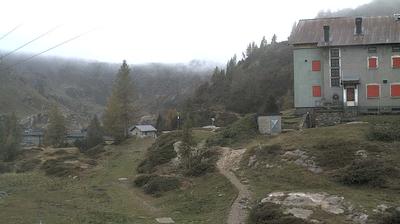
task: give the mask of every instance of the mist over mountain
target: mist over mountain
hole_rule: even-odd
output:
[[[400,13],[400,1],[396,0],[375,0],[370,3],[362,5],[354,9],[344,9],[337,11],[331,12],[333,11],[321,11],[317,16],[317,18],[332,17],[337,17],[360,16],[382,16],[393,15],[397,13]]]
[[[121,64],[54,57],[39,57],[27,62],[8,68],[16,63],[21,62],[30,55],[25,54],[15,54],[5,59],[0,65],[0,114],[15,112],[22,118],[28,116],[46,112],[50,105],[57,104],[67,114],[77,117],[84,123],[95,114],[101,115],[110,93],[114,78]],[[132,78],[135,84],[137,101],[135,105],[137,109],[137,116],[157,113],[171,107],[175,107],[193,93],[194,89],[208,78],[215,66],[212,62],[194,60],[188,63],[174,64],[168,64],[154,63],[138,65],[130,65]]]

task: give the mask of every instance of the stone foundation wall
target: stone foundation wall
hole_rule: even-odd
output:
[[[315,119],[315,125],[316,127],[333,126],[341,123],[342,122],[343,112],[316,112],[314,113]]]

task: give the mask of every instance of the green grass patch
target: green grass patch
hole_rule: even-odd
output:
[[[217,145],[222,146],[226,146],[245,141],[253,137],[257,134],[257,129],[256,118],[255,114],[249,114],[230,125],[226,127],[219,130],[217,134],[207,139],[207,146],[213,146]]]

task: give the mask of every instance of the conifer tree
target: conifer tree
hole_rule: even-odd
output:
[[[159,114],[157,118],[156,124],[156,128],[158,132],[162,132],[164,129],[164,120],[161,114]]]
[[[186,170],[190,170],[192,166],[192,158],[193,156],[192,147],[194,144],[194,140],[192,134],[192,122],[188,113],[185,118],[182,133],[182,143],[180,151],[181,153],[183,165]]]
[[[65,136],[67,131],[65,121],[65,119],[62,113],[56,105],[54,105],[51,109],[49,113],[49,121],[45,134],[45,141],[47,145],[50,145],[56,147],[60,147],[64,146],[65,142]]]
[[[105,109],[104,122],[105,130],[118,141],[122,141],[124,139],[128,137],[128,129],[132,115],[133,110],[134,88],[133,83],[130,77],[130,69],[125,60],[124,60],[119,70],[115,79],[111,95],[108,100],[106,110]]]
[[[18,123],[17,117],[16,116],[14,112],[12,115],[8,116],[3,116],[0,120],[0,155],[3,161],[11,161],[14,159],[18,152],[20,145],[21,140],[20,129]]]
[[[95,115],[91,121],[87,129],[86,144],[86,146],[88,149],[96,146],[103,143],[104,142],[103,135],[103,131],[97,116]]]

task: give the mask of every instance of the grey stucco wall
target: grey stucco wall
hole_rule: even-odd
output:
[[[305,48],[301,49],[295,49],[294,52],[294,97],[295,107],[315,107],[318,103],[323,97],[323,92],[321,97],[312,97],[312,85],[320,85],[322,90],[324,89],[323,84],[323,78],[324,70],[321,64],[321,72],[313,72],[311,65],[313,60],[322,60],[321,50],[316,48]]]
[[[360,83],[358,86],[358,106],[363,107],[400,107],[400,98],[395,98],[390,96],[390,83],[400,83],[400,69],[393,69],[391,65],[392,61],[391,57],[395,55],[400,55],[400,53],[392,52],[392,45],[376,45],[377,53],[368,53],[368,46],[356,46],[340,47],[341,55],[341,74],[342,78],[351,78],[360,79]],[[331,102],[334,94],[338,94],[340,103],[343,101],[343,86],[337,87],[330,87],[330,80],[329,48],[296,48],[294,51],[294,84],[295,108],[310,107],[315,107],[318,100],[326,102]],[[381,92],[380,97],[376,99],[368,99],[367,94],[366,85],[374,83],[380,84]],[[370,56],[378,56],[378,69],[368,69],[367,63]],[[320,83],[322,90],[322,95],[321,99],[312,96],[312,86]],[[321,73],[311,71],[311,66],[312,60],[321,60]],[[383,80],[388,80],[387,84],[383,84]]]

